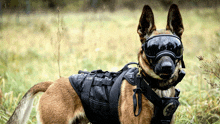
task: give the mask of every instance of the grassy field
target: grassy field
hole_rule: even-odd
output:
[[[0,87],[3,96],[0,102],[0,123],[5,123],[12,113],[20,99],[31,86],[42,81],[52,81],[59,78],[59,69],[57,60],[60,53],[60,72],[62,77],[67,77],[78,72],[78,70],[87,70],[89,71],[101,68],[101,69],[111,71],[117,71],[127,63],[132,61],[137,62],[137,53],[141,45],[139,38],[136,31],[141,11],[141,9],[135,11],[121,10],[114,13],[105,12],[91,13],[93,12],[81,13],[46,13],[38,13],[29,15],[3,14],[3,23],[1,27],[0,40]],[[176,86],[181,90],[180,100],[181,104],[176,113],[176,124],[220,124],[220,40],[220,16],[219,18],[220,9],[194,9],[192,10],[181,10],[185,30],[182,38],[184,46],[184,58],[186,66],[185,70],[187,74],[181,83]],[[155,19],[157,28],[161,29],[165,28],[167,16],[167,12],[161,11],[154,11]],[[36,111],[33,109],[28,123],[32,124],[36,124]],[[34,107],[36,109],[37,100],[40,96],[35,100]],[[203,60],[199,61],[198,57]],[[60,44],[60,51],[58,48]]]

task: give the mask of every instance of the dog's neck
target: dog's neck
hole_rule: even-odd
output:
[[[175,92],[175,87],[174,86],[166,90],[162,90],[154,88],[152,89],[156,94],[162,98],[163,97],[174,97],[175,93],[174,90]]]

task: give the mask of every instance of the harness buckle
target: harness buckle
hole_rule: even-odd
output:
[[[141,77],[141,73],[142,69],[139,64],[138,67],[138,72],[136,76],[138,77],[136,78]]]

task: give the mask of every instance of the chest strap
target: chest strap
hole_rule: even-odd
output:
[[[154,116],[151,121],[151,124],[170,124],[172,117],[174,113],[177,109],[179,105],[179,100],[178,102],[179,96],[178,98],[180,91],[176,89],[175,90],[175,97],[166,97],[160,98],[142,78],[141,75],[137,75],[135,82],[137,82],[137,88],[132,91],[134,91],[133,100],[134,110],[134,115],[137,116],[140,114],[142,107],[142,94],[152,103],[154,104]],[[138,94],[138,114],[135,114],[137,106],[137,103],[136,94]]]

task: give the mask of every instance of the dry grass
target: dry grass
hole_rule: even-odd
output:
[[[16,22],[16,15],[3,15],[3,28],[0,35],[0,87],[3,93],[3,98],[0,109],[0,123],[4,123],[9,117],[23,94],[33,85],[42,81],[59,79],[59,74],[57,62],[57,47],[58,43],[57,34],[57,29],[58,23],[56,13],[50,13],[47,14],[20,15]],[[141,44],[138,36],[136,32],[138,22],[141,11],[135,11],[131,12],[126,10],[122,10],[114,13],[105,12],[99,13],[61,13],[60,38],[60,62],[61,76],[67,77],[79,70],[92,70],[100,68],[104,70],[115,71],[119,70],[122,66],[129,62],[133,61],[137,62],[137,53]],[[218,35],[220,32],[219,23],[220,25],[219,17],[214,10],[210,9],[196,9],[194,10],[181,10],[185,29],[183,36],[183,42],[185,49],[184,54],[184,58],[186,66],[186,76],[182,82],[177,86],[181,91],[180,99],[181,105],[177,111],[176,123],[180,124],[187,123],[220,123],[215,121],[220,119],[219,92],[218,88],[213,89],[203,78],[212,79],[212,77],[208,76],[201,67],[201,63],[196,56],[203,56],[206,61],[212,61],[213,54],[219,59],[220,53]],[[156,25],[158,29],[165,28],[167,12],[155,11],[155,15]],[[28,123],[36,123],[35,112],[34,109]],[[220,9],[216,12],[220,14]]]

